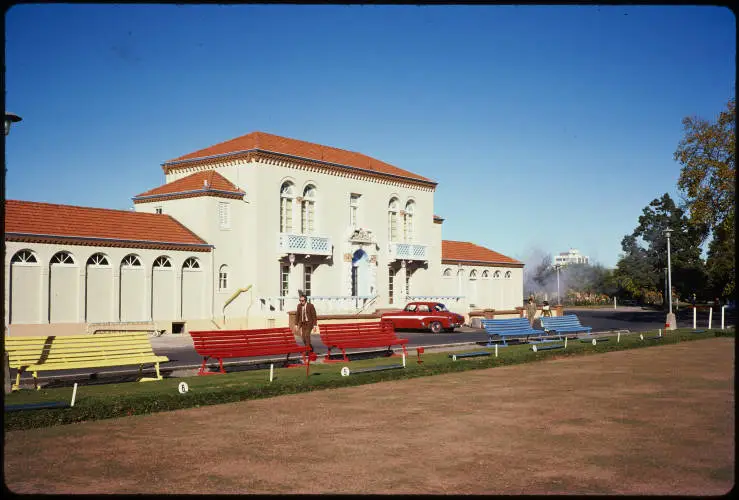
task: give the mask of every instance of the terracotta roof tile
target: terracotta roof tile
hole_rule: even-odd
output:
[[[162,165],[169,166],[173,163],[199,159],[206,157],[251,150],[259,150],[285,154],[347,166],[372,171],[381,174],[388,174],[436,184],[435,182],[421,176],[359,153],[322,145],[261,132],[253,132],[246,135],[220,143],[168,161]]]
[[[170,195],[178,193],[197,191],[199,196],[219,196],[219,191],[244,194],[244,191],[240,190],[232,183],[220,174],[213,170],[198,172],[150,190],[135,196],[134,200],[141,197],[145,197],[161,195]]]
[[[14,233],[83,238],[99,238],[123,241],[139,241],[167,243],[178,245],[203,245],[207,243],[169,215],[144,213],[128,211],[14,200],[5,200],[5,234]]]
[[[494,251],[478,245],[469,242],[465,242],[446,240],[442,240],[442,260],[453,260],[466,261],[511,264],[523,264],[523,263]]]

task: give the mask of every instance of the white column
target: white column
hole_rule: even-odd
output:
[[[50,272],[50,266],[47,261],[42,267],[41,272],[41,304],[40,311],[41,317],[39,323],[49,323],[50,316],[49,313]]]
[[[402,259],[400,269],[396,276],[395,285],[400,293],[399,292],[399,296],[402,297],[402,302],[407,301],[407,296],[408,292],[405,287],[406,281],[406,261]]]
[[[86,321],[85,315],[86,303],[86,272],[87,266],[85,264],[80,266],[80,270],[78,286],[78,323],[85,323]]]

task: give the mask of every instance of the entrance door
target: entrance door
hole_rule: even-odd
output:
[[[353,253],[352,261],[351,288],[353,296],[369,296],[369,258],[365,251],[360,249]]]

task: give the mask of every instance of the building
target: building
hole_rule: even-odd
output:
[[[13,329],[25,325],[64,326],[67,331],[88,331],[93,324],[151,322],[163,330],[178,332],[203,328],[258,328],[287,323],[287,312],[295,309],[299,292],[308,294],[320,314],[372,312],[379,309],[403,306],[406,301],[420,297],[445,301],[451,309],[467,315],[472,308],[510,310],[521,304],[523,263],[472,243],[442,241],[443,218],[433,214],[436,182],[362,154],[260,132],[255,132],[162,163],[166,183],[133,196],[134,212],[10,200],[6,201],[5,320]]]
[[[554,261],[554,265],[558,265],[565,266],[568,264],[589,264],[589,257],[584,255],[580,254],[579,250],[571,248],[568,252],[562,252],[555,256]]]

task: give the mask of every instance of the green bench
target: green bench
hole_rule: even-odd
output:
[[[76,369],[113,367],[132,365],[139,365],[140,381],[162,380],[158,364],[170,361],[166,356],[159,356],[154,353],[147,332],[126,333],[107,333],[92,335],[5,337],[4,347],[9,359],[9,367],[17,370],[17,375],[12,390],[18,390],[20,386],[20,377],[23,372],[33,373],[34,387],[38,389],[38,372]],[[142,377],[143,365],[153,363],[156,371],[156,378]]]

